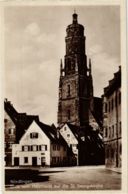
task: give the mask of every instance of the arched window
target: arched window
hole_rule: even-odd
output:
[[[113,107],[114,103],[112,98],[111,105],[112,111],[113,109],[114,105]]]
[[[117,107],[117,94],[115,97],[115,107]]]
[[[109,113],[111,108],[111,106],[110,108],[111,104],[109,100]]]
[[[69,98],[70,94],[70,85],[67,85],[67,95]]]
[[[105,103],[104,106],[104,112],[107,113],[107,103]]]
[[[70,120],[70,115],[71,117],[70,113],[70,110],[67,111],[68,120]]]
[[[120,149],[120,154],[122,154],[122,147],[120,143],[119,151]]]
[[[114,151],[112,147],[111,149],[111,157],[113,160],[114,156]]]
[[[118,96],[119,100],[119,104],[121,104],[121,92],[119,92],[119,98]]]
[[[108,135],[108,128],[106,126],[105,131],[105,137],[109,136]]]

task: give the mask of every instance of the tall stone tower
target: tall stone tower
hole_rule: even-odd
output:
[[[66,54],[64,58],[64,66],[62,61],[61,59],[60,67],[60,71],[59,92],[58,113],[58,124],[59,126],[67,122],[74,124],[78,126],[87,126],[85,125],[89,123],[89,110],[91,105],[91,101],[93,97],[93,87],[92,83],[91,66],[91,60],[89,60],[89,67],[87,67],[87,59],[85,47],[85,42],[86,38],[84,35],[84,27],[78,23],[77,14],[75,13],[74,12],[72,20],[73,18],[72,24],[68,25],[66,31],[66,36],[65,40],[66,46]]]

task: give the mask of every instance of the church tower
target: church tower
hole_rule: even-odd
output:
[[[61,59],[60,66],[60,70],[59,91],[58,114],[58,124],[59,126],[67,122],[74,124],[78,126],[85,126],[90,123],[89,122],[89,110],[92,103],[93,95],[92,75],[91,74],[91,61],[89,58],[89,68],[87,65],[87,60],[85,42],[86,38],[84,35],[84,27],[80,24],[78,22],[78,16],[75,12],[73,15],[72,21],[73,19],[72,24],[68,25],[66,31],[66,36],[65,40],[66,46],[66,54],[64,58],[64,65]]]

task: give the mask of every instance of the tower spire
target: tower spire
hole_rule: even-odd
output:
[[[76,14],[76,10],[74,8],[73,20],[73,24],[77,24],[78,23],[77,20],[77,16],[79,15]]]

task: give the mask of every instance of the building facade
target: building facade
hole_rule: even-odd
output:
[[[5,98],[4,105],[4,132],[5,150],[5,165],[7,166],[11,166],[12,164],[12,145],[18,142],[22,135],[23,135],[25,131],[32,122],[34,120],[38,120],[38,116],[28,115],[25,113],[18,113],[11,103],[11,102],[6,99]]]
[[[114,78],[113,79],[109,81],[109,85],[105,88],[104,87],[103,104],[103,114],[104,120],[103,124],[104,128],[104,134],[105,154],[105,163],[107,167],[121,167],[122,146],[122,135],[121,130],[122,132],[121,119],[121,67],[119,67],[119,71],[114,74]]]
[[[57,137],[54,132],[54,131],[51,126],[46,125],[40,122],[33,121],[32,123],[21,138],[18,144],[13,144],[12,149],[12,165],[15,166],[61,166],[66,165],[67,161],[68,161],[67,156],[67,145],[62,138],[61,136]]]
[[[72,164],[75,165],[79,165],[79,152],[78,148],[79,140],[78,134],[76,130],[76,126],[74,126],[68,123],[65,123],[62,127],[61,125],[60,132],[60,133],[67,143],[67,144],[73,153],[74,157],[72,161]]]
[[[10,166],[12,163],[12,144],[16,143],[16,127],[13,121],[9,115],[8,116],[7,112],[5,112],[4,117],[4,138],[5,136],[4,140],[5,156],[5,164],[6,166]]]
[[[73,149],[72,145],[78,148],[76,150],[77,154],[75,155],[76,159],[76,165],[84,165],[99,164],[104,163],[104,151],[102,139],[103,138],[99,139],[99,133],[102,129],[102,103],[101,98],[97,98],[93,96],[93,80],[91,70],[91,59],[87,60],[86,49],[86,45],[85,44],[86,38],[84,34],[84,27],[78,23],[78,17],[75,12],[72,17],[72,24],[68,25],[66,31],[66,36],[65,40],[66,46],[66,53],[64,57],[64,65],[61,59],[60,70],[59,90],[58,111],[58,126],[63,137],[68,144]]]

